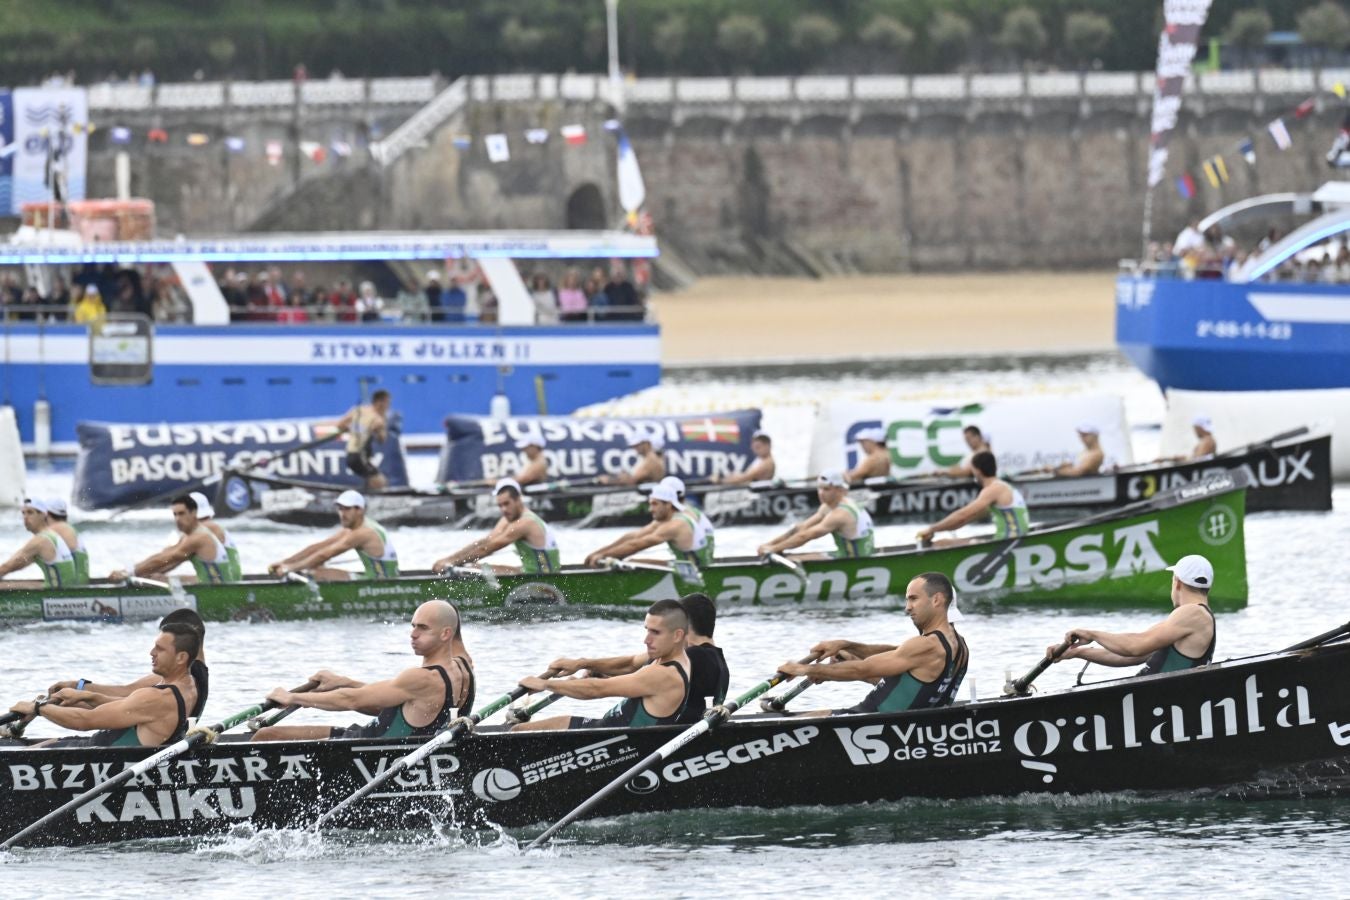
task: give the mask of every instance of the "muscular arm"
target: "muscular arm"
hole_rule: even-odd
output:
[[[771,459],[757,459],[743,471],[738,473],[732,473],[721,477],[717,480],[723,484],[746,484],[758,481],[769,481],[773,479],[776,469],[775,462]]]
[[[7,561],[0,565],[0,577],[21,569],[33,563],[38,558],[42,539],[36,535],[28,541]]]
[[[629,674],[642,668],[649,661],[646,652],[629,656],[620,656],[605,658],[559,658],[550,663],[550,668],[558,670],[560,676],[570,675],[580,670],[586,670],[593,675],[616,676]]]
[[[941,531],[953,531],[975,520],[985,513],[995,501],[995,495],[997,491],[997,485],[991,484],[981,490],[974,500],[961,508],[953,512],[935,524],[923,530],[929,534]]]
[[[373,715],[381,709],[400,705],[417,698],[418,691],[425,686],[426,680],[422,669],[406,669],[393,679],[366,684],[351,683],[334,689],[295,694],[279,688],[269,694],[267,698],[282,706],[298,706],[329,711],[356,711]]]
[[[825,521],[829,511],[823,504],[818,510],[805,520],[794,525],[759,548],[760,554],[776,553],[783,549],[799,546],[807,540],[813,539],[817,535],[813,533],[813,537],[793,542],[800,534],[806,531],[814,531]]]
[[[1104,459],[1104,453],[1100,450],[1084,452],[1074,464],[1064,464],[1055,469],[1055,474],[1071,477],[1078,477],[1098,472]]]
[[[845,640],[830,640],[821,642],[812,647],[812,652],[823,658],[835,657],[843,654],[847,654],[859,659],[868,658],[878,654],[890,652],[896,649],[896,645],[866,644]]]
[[[41,710],[41,715],[59,726],[75,730],[115,729],[136,726],[154,721],[166,712],[166,704],[174,702],[170,692],[151,689],[138,689],[126,697],[110,700],[91,707],[44,705]]]
[[[845,480],[851,484],[856,484],[872,477],[886,477],[890,475],[890,463],[888,458],[878,455],[869,455],[863,459],[852,469],[845,474]]]
[[[787,674],[807,677],[817,681],[868,681],[898,675],[945,661],[945,656],[939,643],[930,637],[918,636],[889,651],[874,654],[862,659],[841,661],[830,664],[810,664],[790,663],[779,667],[779,671]]]
[[[311,569],[322,565],[330,559],[346,551],[354,548],[360,541],[359,529],[347,529],[343,528],[342,532],[308,547],[284,561],[281,565],[292,571]]]
[[[511,544],[522,537],[529,524],[523,515],[516,523],[509,523],[503,517],[487,535],[472,542],[460,550],[436,562],[432,568],[438,571],[484,558]]]
[[[547,459],[541,456],[538,460],[529,462],[517,476],[517,482],[523,486],[530,485],[546,481],[548,477]]]
[[[1065,638],[1075,638],[1082,644],[1097,643],[1097,648],[1074,646],[1063,657],[1082,658],[1108,665],[1124,666],[1140,662],[1155,651],[1174,645],[1195,633],[1207,619],[1207,614],[1194,607],[1183,607],[1173,611],[1166,619],[1143,632],[1129,633],[1115,633],[1086,629],[1073,629]]]
[[[669,679],[678,677],[669,667],[653,665],[644,667],[633,673],[605,679],[577,678],[544,680],[534,677],[523,679],[519,683],[533,691],[547,690],[565,697],[584,700],[612,697],[629,698],[639,698],[653,696],[669,686]]]
[[[679,537],[681,526],[680,521],[673,518],[669,521],[661,524],[649,531],[645,529],[630,534],[612,544],[604,555],[622,559],[641,551]]]

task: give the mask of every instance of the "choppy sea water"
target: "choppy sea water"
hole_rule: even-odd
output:
[[[1340,892],[1350,868],[1350,802],[1328,800],[1251,803],[1149,800],[1119,794],[1110,796],[884,804],[843,808],[737,809],[603,819],[575,824],[547,853],[522,855],[517,842],[535,831],[367,835],[237,831],[214,839],[148,842],[71,850],[23,850],[0,857],[8,895],[119,897],[135,892],[184,891],[203,896],[233,895],[244,889],[283,890],[293,898],[506,893],[527,896],[781,896],[806,892],[940,892],[955,896],[1016,896],[1068,891],[1113,896],[1220,889],[1237,897]],[[1111,357],[957,366],[926,361],[908,366],[677,374],[662,388],[616,405],[656,410],[762,405],[786,475],[803,475],[810,429],[802,423],[811,402],[830,396],[924,396],[956,403],[991,395],[1045,395],[1084,390],[1122,395],[1134,424],[1137,458],[1154,454],[1161,401],[1151,383]],[[1219,618],[1218,657],[1242,656],[1282,647],[1350,619],[1350,559],[1338,549],[1350,546],[1350,487],[1340,487],[1333,514],[1267,513],[1247,519],[1249,607]],[[271,687],[301,682],[314,668],[330,667],[362,679],[385,678],[412,662],[404,623],[347,620],[315,623],[212,624],[206,647],[214,676],[209,714],[216,718],[253,704]],[[147,671],[152,624],[118,626],[34,625],[0,631],[0,679],[10,699],[26,698],[60,677],[131,679]],[[558,655],[633,653],[642,647],[638,617],[567,613],[527,621],[470,620],[465,635],[477,664],[482,697],[496,696]],[[722,617],[717,634],[732,667],[734,692],[749,686],[823,637],[895,642],[912,628],[897,606],[748,611]],[[1075,623],[1118,631],[1142,629],[1167,613],[1167,597],[1160,594],[1155,610],[1085,614],[1047,609],[969,612],[961,626],[973,656],[963,695],[996,696],[1008,672],[1020,675]],[[172,538],[168,516],[147,512],[116,523],[97,515],[85,520],[96,573],[147,554]],[[233,527],[250,570],[315,539],[308,530],[255,523]],[[393,535],[406,566],[422,566],[471,536],[408,528]],[[865,688],[831,684],[811,688],[794,708],[851,705]],[[749,552],[776,528],[724,529],[717,538],[721,552]],[[564,559],[578,559],[618,532],[563,530]],[[31,471],[32,492],[53,495],[69,489],[68,467]],[[15,513],[0,514],[0,551],[7,552],[25,537]],[[1064,663],[1037,681],[1045,689],[1072,685],[1082,666]],[[305,712],[293,722],[355,722],[345,714]],[[910,538],[914,526],[887,526],[880,537],[887,542]],[[435,461],[415,457],[414,476],[430,479]],[[1082,675],[1088,682],[1114,674],[1094,667]],[[596,711],[565,700],[557,711]],[[56,733],[44,722],[29,734]]]

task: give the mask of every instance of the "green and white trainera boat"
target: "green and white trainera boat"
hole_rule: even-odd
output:
[[[899,599],[908,581],[924,571],[940,571],[952,577],[962,601],[1093,607],[1156,606],[1166,602],[1169,564],[1189,553],[1202,553],[1215,565],[1216,583],[1209,600],[1215,610],[1245,607],[1247,596],[1243,527],[1246,475],[1232,471],[1104,514],[1032,529],[1021,537],[948,546],[884,548],[867,558],[805,560],[793,567],[752,558],[725,558],[700,571],[686,565],[620,564],[610,568],[564,567],[558,573],[509,574],[464,567],[447,577],[421,571],[392,579],[313,583],[252,578],[233,584],[162,587],[108,584],[52,589],[22,588],[0,589],[0,621],[153,619],[176,607],[191,606],[207,619],[298,619],[346,616],[403,617],[425,599],[450,599],[463,608],[642,605],[702,589],[724,610],[759,605]]]

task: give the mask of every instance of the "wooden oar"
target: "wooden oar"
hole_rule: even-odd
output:
[[[344,433],[346,429],[339,429],[330,435],[299,445],[274,455],[259,459],[242,466],[226,469],[202,479],[181,484],[171,489],[114,511],[109,518],[114,519],[126,513],[154,506],[190,492],[219,483],[228,476],[244,474],[258,468],[314,448],[331,441]]]
[[[395,774],[419,762],[463,733],[471,730],[477,724],[526,694],[527,688],[517,687],[471,715],[458,717],[421,746],[398,759],[364,786],[321,815],[312,825],[313,830],[319,830],[325,823],[369,794]],[[545,679],[553,677],[558,670],[550,669],[538,677]]]
[[[1009,696],[1026,696],[1031,683],[1057,660],[1073,645],[1073,641],[1065,640],[1046,656],[1032,669],[1020,678],[1007,682],[1004,687],[1004,695]]]
[[[108,780],[93,787],[64,804],[23,829],[0,844],[0,850],[10,848],[54,821],[82,806],[97,796],[109,792],[120,785],[149,771],[179,756],[204,742],[211,742],[221,733],[275,706],[270,700],[241,711],[208,728],[194,728],[182,739],[130,766]],[[311,681],[295,689],[297,693],[311,688],[316,684]]]
[[[526,851],[536,849],[573,821],[593,809],[607,797],[637,776],[720,724],[745,705],[791,677],[777,671],[769,678],[761,682],[739,697],[708,710],[699,722],[679,734],[608,783],[595,794],[552,825],[536,838],[526,847]],[[804,665],[817,658],[814,654],[801,660]]]

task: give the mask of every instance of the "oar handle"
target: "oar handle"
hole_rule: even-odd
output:
[[[281,709],[264,721],[261,714],[250,719],[247,725],[250,731],[257,731],[264,727],[269,727],[276,724],[301,708],[297,705],[292,705]],[[313,691],[318,685],[318,681],[311,680],[291,690],[290,693],[307,693]]]
[[[1005,687],[1005,694],[1021,696],[1026,694],[1031,683],[1065,653],[1077,641],[1066,639],[1032,669],[1020,678],[1008,683]]]

